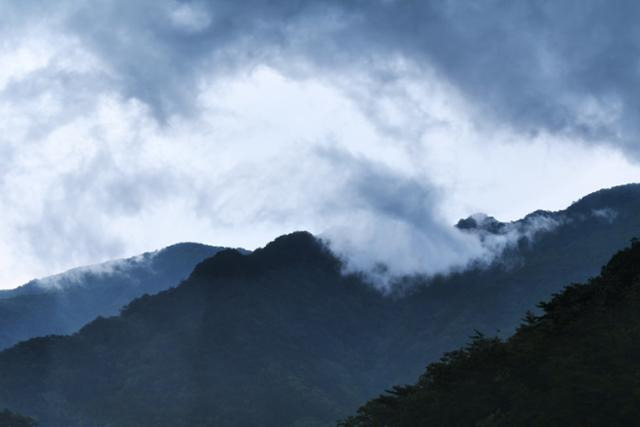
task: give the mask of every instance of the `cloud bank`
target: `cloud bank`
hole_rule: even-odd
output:
[[[636,21],[640,13],[635,2],[523,2],[489,1],[471,4],[447,1],[150,1],[18,2],[2,1],[0,61],[0,201],[3,207],[0,228],[0,287],[14,286],[33,277],[187,240],[253,248],[284,232],[304,228],[325,236],[358,267],[386,261],[397,274],[442,271],[481,255],[483,249],[450,226],[460,217],[479,210],[512,218],[538,208],[556,209],[597,188],[639,179],[637,139],[639,118]]]
[[[421,69],[431,69],[465,94],[486,120],[504,121],[526,133],[546,131],[576,136],[583,139],[617,144],[634,153],[640,104],[633,90],[638,86],[637,55],[640,45],[635,23],[640,14],[640,6],[634,1],[550,2],[515,2],[490,0],[473,4],[448,1],[344,1],[327,0],[289,1],[141,1],[133,3],[115,0],[94,2],[76,1],[61,5],[35,1],[3,6],[12,11],[4,19],[4,27],[17,26],[28,31],[51,31],[87,50],[87,55],[100,61],[101,84],[113,86],[126,98],[140,99],[162,118],[177,113],[193,113],[194,95],[203,81],[218,76],[245,72],[249,68],[266,64],[290,76],[303,77],[333,70],[352,71],[366,69],[369,78],[380,84],[403,77],[403,70],[394,66],[394,58],[406,61]]]

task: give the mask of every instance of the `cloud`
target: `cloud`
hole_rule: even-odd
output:
[[[517,221],[503,223],[490,216],[480,213],[474,214],[458,223],[458,227],[465,232],[476,236],[480,239],[481,245],[485,252],[484,257],[479,257],[480,265],[490,263],[507,249],[515,247],[522,243],[534,244],[536,239],[540,234],[549,232],[564,224],[573,220],[562,215],[546,211],[536,211]]]
[[[610,208],[604,208],[600,209],[596,209],[592,210],[592,215],[596,218],[608,223],[612,223],[617,217],[618,216],[618,212],[614,209]]]
[[[333,251],[345,258],[347,270],[367,272],[372,280],[380,286],[388,286],[390,280],[405,275],[446,273],[455,268],[462,269],[472,260],[486,256],[486,250],[475,236],[466,234],[448,224],[439,211],[441,195],[437,188],[425,177],[420,178],[390,169],[384,165],[352,156],[340,151],[324,149],[318,154],[339,171],[343,171],[338,189],[332,193],[334,199],[330,204],[330,212],[326,212],[326,230],[323,234]]]
[[[112,85],[124,96],[143,100],[161,119],[177,113],[194,113],[193,99],[203,81],[216,76],[242,72],[264,63],[290,76],[302,77],[330,70],[366,70],[375,80],[384,82],[403,77],[393,65],[397,57],[421,69],[432,70],[464,93],[483,120],[505,122],[524,133],[546,132],[576,136],[586,141],[615,144],[635,155],[637,127],[640,104],[633,92],[639,81],[636,58],[640,45],[635,22],[640,14],[640,6],[631,1],[611,2],[513,2],[496,0],[470,4],[447,1],[388,1],[346,2],[330,0],[290,1],[140,1],[136,3],[117,1],[91,2],[79,1],[53,7],[42,2],[6,5],[16,16],[41,17],[35,10],[52,14],[54,28],[82,45],[103,63]]]
[[[459,217],[478,210],[513,217],[537,208],[558,208],[588,191],[640,177],[634,163],[637,113],[635,61],[634,3],[623,9],[603,2],[488,2],[481,4],[409,1],[175,1],[171,0],[34,2],[2,2],[0,59],[5,66],[0,72],[0,197],[3,208],[0,235],[0,280],[12,283],[79,265],[137,253],[185,239],[253,248],[281,233],[303,228],[332,237],[335,248],[352,256],[353,266],[372,266],[382,259],[394,259],[389,268],[395,273],[443,271],[480,254],[478,245],[450,227]]]

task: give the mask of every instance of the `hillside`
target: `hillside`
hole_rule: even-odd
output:
[[[407,292],[399,292],[407,307],[402,312],[406,341],[399,344],[405,350],[393,355],[400,360],[389,364],[389,369],[402,366],[395,374],[399,383],[412,382],[422,371],[425,363],[437,360],[443,352],[453,350],[463,345],[474,330],[505,338],[511,335],[527,311],[538,312],[537,303],[548,298],[569,283],[584,281],[598,274],[600,266],[604,265],[616,251],[628,244],[630,238],[640,234],[640,184],[631,184],[598,191],[579,200],[565,210],[554,212],[538,211],[512,223],[490,222],[487,230],[467,226],[466,232],[499,235],[511,242],[506,251],[489,266],[481,263],[464,271],[426,280],[418,278],[410,282]]]
[[[385,335],[388,300],[356,278],[340,276],[340,263],[314,238],[305,232],[278,238],[263,249],[246,256],[231,250],[223,251],[199,265],[188,279],[176,288],[133,301],[118,317],[95,320],[73,336],[32,339],[0,354],[0,405],[35,416],[46,426],[105,425],[131,426],[264,425],[331,425],[370,389],[382,386],[370,376],[379,352],[377,337]]]
[[[232,250],[222,251],[200,263],[189,278],[175,288],[133,301],[116,317],[97,319],[72,336],[35,338],[0,353],[0,406],[38,418],[44,426],[128,425],[327,426],[355,411],[359,405],[394,384],[413,382],[427,363],[464,344],[475,328],[492,336],[498,330],[507,337],[521,321],[524,312],[570,283],[588,278],[640,228],[640,186],[632,185],[594,193],[561,212],[537,212],[519,222],[497,225],[489,230],[467,227],[467,232],[486,233],[512,241],[506,253],[489,266],[478,264],[465,271],[437,278],[406,277],[390,295],[377,291],[359,275],[342,275],[342,263],[310,234],[301,232],[282,237],[247,256]],[[553,227],[536,227],[541,215],[553,217]]]
[[[543,313],[538,316],[529,315],[513,336],[504,342],[496,338],[477,337],[467,346],[444,356],[441,361],[430,365],[415,385],[395,387],[382,396],[364,405],[355,416],[343,422],[345,427],[384,426],[534,426],[636,426],[640,417],[640,376],[640,276],[640,242],[634,240],[632,246],[616,254],[602,270],[601,275],[582,285],[572,285],[542,305]]]
[[[9,347],[20,341],[34,337],[55,334],[68,334],[76,331],[85,324],[100,315],[105,316],[117,314],[119,309],[133,299],[147,293],[155,293],[175,285],[188,276],[197,263],[221,250],[221,248],[191,243],[182,243],[154,252],[149,252],[133,258],[113,261],[89,267],[77,268],[58,275],[32,281],[18,288],[0,293],[0,349]]]

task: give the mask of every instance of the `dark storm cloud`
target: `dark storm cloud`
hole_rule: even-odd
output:
[[[615,143],[633,152],[640,113],[640,37],[636,23],[640,17],[640,4],[632,1],[494,1],[472,2],[434,1],[275,1],[251,0],[239,2],[219,0],[203,2],[80,2],[72,7],[64,23],[111,67],[122,91],[151,105],[159,117],[192,111],[198,83],[219,74],[240,73],[259,63],[266,63],[302,77],[309,67],[333,70],[340,68],[377,69],[394,55],[399,55],[421,67],[432,68],[465,94],[484,116],[531,134],[544,131]],[[399,78],[390,67],[379,79]]]

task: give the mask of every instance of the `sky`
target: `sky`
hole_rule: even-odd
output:
[[[8,288],[67,269],[156,249],[184,240],[253,249],[284,233],[304,228],[324,238],[356,268],[369,268],[385,261],[395,273],[438,272],[483,255],[483,248],[451,227],[460,218],[482,211],[503,220],[515,220],[537,209],[557,210],[597,189],[640,180],[640,146],[637,141],[640,118],[640,3],[632,1],[476,1],[314,0],[178,1],[168,0],[0,1],[0,288]]]

